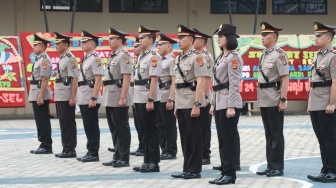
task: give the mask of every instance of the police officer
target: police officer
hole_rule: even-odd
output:
[[[99,37],[91,34],[83,29],[82,34],[82,48],[85,53],[85,56],[80,66],[80,71],[81,73],[79,77],[77,98],[77,102],[80,108],[81,113],[83,121],[84,128],[87,138],[87,146],[88,152],[82,157],[76,159],[83,162],[88,162],[99,161],[99,157],[98,153],[100,144],[100,135],[98,113],[99,108],[102,100],[100,93],[100,89],[102,86],[102,82],[103,68],[101,58],[96,54],[95,50],[98,45],[98,41]]]
[[[135,72],[134,83],[135,83],[133,100],[136,112],[139,117],[139,123],[142,130],[143,127],[144,163],[139,167],[134,167],[133,170],[141,172],[159,172],[160,170],[159,166],[160,158],[159,140],[158,129],[156,124],[156,120],[159,113],[160,93],[158,83],[158,78],[161,74],[162,69],[161,58],[154,49],[153,46],[156,39],[156,34],[159,30],[150,29],[140,25],[138,32],[139,32],[140,46],[143,50],[138,59],[138,63]]]
[[[55,96],[54,100],[56,101],[59,120],[61,132],[61,136],[63,149],[61,153],[55,155],[56,157],[63,158],[76,158],[76,153],[75,149],[77,144],[77,133],[75,117],[76,101],[78,78],[78,65],[75,56],[69,51],[70,41],[72,37],[56,32],[54,32],[55,36],[56,50],[61,54],[60,59],[58,63],[57,70],[57,74],[55,90]]]
[[[134,104],[133,103],[132,107],[134,122],[135,127],[138,135],[138,140],[139,144],[137,150],[130,152],[130,155],[140,156],[144,156],[143,144],[143,140],[142,131],[141,131],[139,122],[138,118],[139,118],[135,110]],[[139,41],[139,37],[136,36],[135,39],[133,46],[134,55],[133,62],[131,80],[131,85],[130,83],[131,89],[131,95],[133,99],[134,93],[134,81],[135,71],[137,64],[137,60],[142,50],[141,50]]]
[[[256,172],[259,175],[266,175],[267,177],[282,176],[284,168],[284,146],[285,146],[283,133],[284,111],[287,106],[287,100],[286,98],[288,89],[289,77],[288,59],[285,52],[277,46],[277,41],[279,34],[278,32],[282,30],[274,27],[265,22],[261,22],[262,38],[262,43],[265,48],[260,58],[259,68],[258,87],[257,93],[258,95],[258,101],[261,112],[262,120],[264,125],[266,141],[266,151],[267,167],[265,170]]]
[[[126,42],[126,37],[130,34],[111,28],[109,30],[109,44],[112,51],[107,67],[107,73],[103,82],[104,87],[103,104],[106,108],[106,114],[108,123],[113,139],[115,139],[115,152],[112,161],[104,163],[102,165],[117,167],[125,167],[129,166],[129,161],[131,136],[129,122],[128,110],[130,105],[132,105],[130,87],[130,82],[132,71],[131,57],[124,45]]]
[[[183,168],[183,172],[178,174],[173,174],[172,177],[177,178],[192,179],[201,178],[202,162],[202,134],[201,130],[200,107],[205,106],[205,98],[203,92],[203,86],[205,77],[208,75],[207,70],[206,62],[205,62],[201,53],[196,53],[193,47],[194,38],[196,33],[183,25],[178,25],[178,41],[179,47],[182,51],[176,58],[176,69],[175,67],[176,80],[175,113],[178,120],[182,148],[184,159]]]
[[[236,165],[240,159],[237,156],[240,142],[237,139],[237,134],[239,140],[239,135],[237,126],[242,108],[242,99],[239,92],[242,69],[244,63],[240,55],[234,51],[238,45],[237,37],[239,37],[236,33],[236,27],[228,24],[221,24],[217,32],[214,33],[218,35],[218,45],[221,49],[222,52],[217,59],[213,69],[214,74],[213,89],[214,90],[211,105],[210,114],[215,115],[215,119],[218,137],[222,172],[216,179],[209,181],[209,183],[221,185],[224,184],[234,184],[236,179]]]
[[[47,46],[50,41],[43,38],[36,34],[34,34],[34,38],[33,45],[34,45],[33,52],[36,56],[35,61],[32,68],[32,73],[30,83],[29,97],[28,100],[32,103],[33,109],[37,130],[38,141],[41,142],[40,146],[35,150],[31,150],[30,153],[35,154],[53,154],[52,148],[51,127],[50,118],[48,113],[50,100],[52,97],[51,91],[48,85],[49,79],[51,75],[52,68],[52,64],[50,59],[46,52]]]
[[[158,40],[158,52],[162,58],[162,73],[158,79],[161,97],[160,106],[160,118],[162,123],[157,125],[159,129],[160,135],[160,143],[162,151],[161,160],[176,159],[177,147],[177,134],[176,119],[174,116],[175,84],[174,60],[173,50],[173,45],[177,42],[172,39],[161,33],[160,32]]]
[[[318,22],[314,22],[315,37],[316,35],[315,43],[319,50],[313,59],[313,62],[311,71],[312,75],[310,85],[311,87],[309,95],[308,107],[307,111],[310,113],[313,129],[317,138],[319,143],[322,162],[322,168],[318,176],[308,175],[307,178],[314,181],[318,181],[326,183],[332,182],[336,182],[336,115],[335,111],[336,93],[336,51],[332,49],[332,43],[335,33],[336,26],[325,25]]]
[[[204,58],[206,62],[206,66],[207,68],[208,74],[205,78],[204,89],[204,93],[206,100],[206,105],[205,107],[201,107],[201,120],[202,132],[203,146],[203,150],[202,165],[206,165],[211,163],[210,157],[211,149],[210,151],[211,135],[211,115],[209,114],[210,106],[211,106],[209,102],[212,99],[208,98],[211,96],[210,87],[212,83],[212,79],[213,75],[212,68],[214,64],[214,60],[210,53],[208,52],[206,47],[208,38],[211,38],[211,36],[205,34],[194,28],[195,33],[196,31],[194,46],[195,50],[204,55]]]

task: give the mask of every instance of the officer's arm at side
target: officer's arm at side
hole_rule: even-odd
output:
[[[49,78],[44,76],[42,76],[41,85],[40,93],[38,97],[43,99],[44,97],[45,92],[48,86]]]
[[[97,98],[98,96],[98,94],[102,85],[102,75],[94,75],[95,79],[94,89],[92,94],[92,98],[93,97]]]
[[[331,105],[335,105],[334,104],[336,100],[336,79],[332,79],[332,83],[331,90],[330,100],[329,104]]]
[[[288,87],[289,83],[289,75],[284,75],[282,76],[281,77],[282,81],[281,90],[281,98],[287,98]]]

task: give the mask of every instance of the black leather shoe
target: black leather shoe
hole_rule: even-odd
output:
[[[58,157],[64,153],[62,152],[60,153],[55,154],[55,157]]]
[[[225,176],[221,174],[222,175],[219,175],[216,179],[212,180],[209,181],[210,184],[215,184]]]
[[[176,157],[177,156],[173,155],[166,153],[166,155],[160,157],[162,158],[159,159],[164,160],[176,159]]]
[[[75,151],[67,151],[69,152],[65,152],[58,155],[60,156],[57,157],[62,158],[76,158],[77,156]]]
[[[242,170],[241,169],[240,165],[236,165],[238,166],[235,166],[235,170],[238,171]]]
[[[133,169],[133,170],[138,172],[140,169],[140,168],[144,167],[142,168],[146,168],[147,165],[148,167],[148,163],[144,163],[140,166],[135,166]]]
[[[213,170],[218,170],[222,171],[222,166],[220,165],[218,166],[213,166]]]
[[[99,157],[94,156],[90,155],[86,155],[88,156],[81,158],[81,160],[79,161],[86,162],[94,162],[99,161]]]
[[[326,176],[326,173],[320,173],[319,175],[315,176],[311,175],[307,175],[307,177],[308,179],[314,181],[321,182],[324,180],[322,178]]]
[[[176,178],[184,178],[182,177],[188,173],[186,172],[181,172],[183,173],[176,174],[172,174],[171,177]]]
[[[40,147],[36,150],[31,150],[30,153],[35,154],[52,154],[53,153],[52,149],[42,148],[44,147]]]
[[[272,170],[268,169],[265,169],[264,171],[259,171],[255,173],[258,175],[265,175]]]
[[[137,151],[135,155],[138,156],[144,156],[144,151],[143,150],[139,150],[138,153]]]
[[[268,177],[283,176],[284,174],[282,170],[273,170],[269,171],[266,175]]]
[[[323,183],[331,183],[336,182],[336,173],[329,173],[325,175],[322,179]]]
[[[211,163],[210,159],[203,159],[202,161],[202,165],[207,165]]]
[[[139,172],[145,173],[150,172],[160,172],[160,168],[159,168],[158,164],[152,163],[148,163],[148,165],[144,166],[142,166],[139,170]]]
[[[236,176],[222,176],[224,177],[215,183],[218,185],[233,184],[235,184],[236,178]]]
[[[114,159],[112,160],[107,162],[103,162],[102,165],[107,166],[114,166],[112,165],[118,161],[119,160]]]
[[[115,149],[113,148],[108,148],[108,151],[113,152],[115,152]]]
[[[112,166],[116,168],[125,167],[129,167],[130,165],[128,161],[124,161],[118,160],[118,161],[112,164]]]
[[[183,178],[184,179],[196,179],[201,178],[201,174],[192,173],[188,173],[184,175]]]
[[[140,149],[135,150],[137,151],[130,152],[130,155],[136,155],[136,154]]]

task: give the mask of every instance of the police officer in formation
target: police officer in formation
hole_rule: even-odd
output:
[[[205,99],[203,89],[204,80],[207,75],[207,67],[202,54],[198,52],[193,48],[196,32],[182,25],[178,25],[178,44],[180,49],[182,50],[175,60],[176,64],[175,72],[176,76],[175,110],[175,113],[178,120],[182,150],[184,158],[183,167],[183,171],[178,174],[173,174],[172,177],[177,178],[192,179],[201,178],[202,164],[202,136],[201,127],[200,108],[205,106]]]
[[[222,52],[216,60],[213,70],[214,74],[213,89],[213,95],[211,105],[210,114],[214,115],[215,119],[218,137],[221,166],[221,174],[216,179],[209,181],[209,183],[221,185],[224,184],[234,184],[236,179],[236,166],[239,162],[239,156],[236,155],[239,153],[240,146],[238,129],[237,127],[242,107],[242,99],[239,92],[242,69],[244,63],[240,55],[234,50],[237,48],[238,44],[237,38],[239,37],[236,33],[236,27],[229,24],[221,24],[219,28],[215,33],[218,37],[218,45]]]
[[[63,149],[61,153],[56,154],[55,156],[61,158],[76,158],[76,153],[75,149],[77,145],[77,131],[76,127],[75,114],[78,83],[78,64],[75,56],[69,51],[70,41],[72,37],[56,32],[54,32],[56,46],[56,50],[60,53],[60,57],[57,68],[57,77],[55,81],[56,82],[54,99],[56,102],[56,104],[61,132],[61,137]]]
[[[51,127],[50,118],[48,112],[50,99],[52,98],[52,94],[50,88],[48,84],[52,69],[52,64],[50,59],[46,52],[49,41],[38,35],[34,34],[33,48],[33,52],[36,56],[35,61],[32,67],[32,71],[30,83],[30,87],[28,101],[32,102],[33,109],[37,130],[38,141],[41,142],[40,146],[35,150],[31,150],[30,153],[35,154],[53,154],[52,148]]]
[[[205,78],[204,87],[204,94],[206,101],[206,105],[205,107],[201,107],[201,116],[200,114],[201,120],[202,132],[203,146],[202,151],[203,149],[202,165],[206,165],[211,163],[210,157],[211,149],[210,151],[211,135],[211,115],[209,114],[210,106],[211,106],[209,101],[211,96],[210,87],[212,83],[212,79],[213,75],[212,68],[214,64],[214,60],[213,58],[207,50],[206,46],[208,38],[212,37],[208,35],[201,32],[195,28],[194,29],[195,33],[196,32],[195,36],[195,40],[193,45],[196,51],[204,55],[204,61],[205,59],[208,74]]]
[[[336,182],[336,114],[335,110],[336,94],[336,52],[332,47],[332,43],[335,33],[336,26],[325,25],[318,22],[314,22],[315,37],[316,35],[315,43],[319,50],[313,59],[313,62],[311,70],[312,75],[310,85],[311,88],[309,94],[308,107],[307,111],[309,112],[314,132],[319,143],[322,162],[322,167],[319,175],[308,175],[307,178],[314,181],[327,183]]]
[[[162,73],[158,78],[161,97],[160,106],[160,122],[158,126],[160,134],[160,143],[162,151],[161,160],[176,159],[177,147],[177,134],[176,119],[174,115],[175,86],[175,81],[174,62],[175,58],[173,54],[173,45],[177,42],[172,39],[161,33],[160,32],[158,39],[158,52],[162,58]]]
[[[101,58],[96,54],[95,50],[98,45],[98,40],[100,37],[91,34],[83,29],[82,34],[82,48],[85,53],[85,55],[80,66],[80,71],[81,73],[79,77],[77,99],[77,104],[79,105],[83,121],[84,128],[87,138],[87,148],[88,152],[82,157],[76,159],[83,162],[88,162],[99,161],[99,155],[98,153],[100,145],[100,134],[98,112],[102,99],[100,92],[102,85],[103,68]]]
[[[257,172],[257,175],[265,175],[268,177],[281,176],[285,174],[283,172],[284,168],[284,154],[285,144],[283,132],[284,116],[284,111],[287,106],[287,95],[289,80],[289,76],[288,59],[285,52],[277,46],[277,41],[280,33],[277,33],[283,29],[276,28],[265,22],[261,22],[262,45],[266,48],[263,52],[260,58],[257,96],[265,131],[266,143],[266,154],[267,166],[265,170]]]
[[[159,30],[150,29],[140,25],[138,30],[139,34],[140,44],[142,51],[138,59],[138,63],[135,71],[134,82],[135,83],[133,100],[141,129],[143,135],[144,157],[144,163],[139,167],[134,167],[133,170],[141,172],[159,172],[160,170],[159,166],[160,158],[159,138],[159,134],[156,122],[159,114],[160,101],[161,99],[158,83],[158,78],[161,74],[162,70],[161,56],[153,48],[156,38],[156,34]]]
[[[103,82],[104,87],[103,104],[106,108],[106,113],[108,124],[114,141],[115,151],[112,161],[104,163],[102,165],[117,167],[125,167],[129,166],[129,161],[131,136],[129,124],[128,108],[132,105],[130,87],[130,82],[132,71],[131,57],[124,45],[126,42],[126,37],[130,34],[111,28],[109,30],[109,45],[112,50],[107,67],[107,73]]]

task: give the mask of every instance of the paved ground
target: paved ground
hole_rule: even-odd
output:
[[[212,125],[212,151],[211,158],[212,164],[203,166],[202,179],[190,180],[174,179],[169,176],[173,173],[181,171],[182,167],[182,155],[178,138],[179,151],[176,160],[164,161],[160,163],[161,172],[145,174],[132,172],[133,166],[141,164],[144,158],[131,156],[131,167],[118,169],[102,166],[101,163],[111,159],[112,153],[106,150],[112,143],[107,123],[105,118],[100,119],[101,137],[100,162],[84,163],[71,159],[62,159],[56,158],[52,155],[34,155],[29,153],[30,149],[35,149],[38,145],[34,120],[0,120],[0,187],[139,187],[216,187],[216,185],[210,185],[208,181],[218,176],[219,172],[212,170],[212,166],[219,164],[218,146],[215,125]],[[242,170],[237,173],[238,178],[235,185],[229,185],[225,187],[252,187],[257,188],[268,187],[282,187],[286,188],[313,187],[331,188],[336,186],[336,184],[313,183],[306,179],[307,174],[318,174],[321,165],[317,140],[311,127],[309,116],[303,115],[285,116],[285,137],[286,143],[285,160],[285,176],[278,178],[268,178],[255,175],[255,171],[265,168],[265,147],[264,132],[260,116],[247,117],[242,115],[239,124],[239,128],[241,140],[241,162]],[[86,153],[86,140],[81,119],[77,119],[78,131],[78,141],[77,154],[80,156]],[[57,119],[52,119],[54,150],[55,154],[61,151],[59,126]],[[137,148],[137,134],[130,118],[132,135],[131,151]]]

